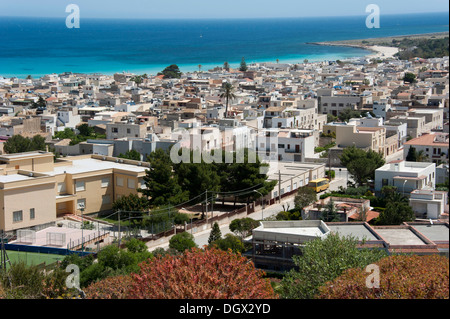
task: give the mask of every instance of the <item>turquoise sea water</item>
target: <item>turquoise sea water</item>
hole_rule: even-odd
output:
[[[338,40],[372,38],[388,36],[417,34],[448,31],[448,13],[436,13],[434,14],[392,15],[381,16],[381,29],[368,29],[365,24],[366,17],[258,19],[196,20],[133,20],[81,19],[79,29],[68,29],[65,24],[65,18],[34,18],[0,17],[0,75],[6,77],[13,76],[24,77],[28,75],[39,76],[50,73],[72,72],[99,73],[111,74],[117,72],[127,71],[141,73],[156,74],[169,64],[178,64],[183,72],[197,70],[200,63],[204,69],[222,65],[226,60],[233,67],[238,66],[242,56],[249,62],[276,61],[294,63],[307,59],[311,61],[324,60],[333,60],[368,55],[366,50],[344,47],[331,47],[311,45],[306,43]]]

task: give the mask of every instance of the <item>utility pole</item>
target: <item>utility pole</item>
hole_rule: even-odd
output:
[[[279,178],[278,187],[279,201],[281,204],[281,171],[279,171]]]
[[[120,222],[121,224],[120,217],[120,212],[122,211],[118,210],[118,223],[119,221],[118,228],[118,245],[120,249],[121,239],[121,235]]]
[[[207,196],[208,191],[206,189],[205,198],[205,205],[206,221],[206,225],[208,222],[208,194]]]

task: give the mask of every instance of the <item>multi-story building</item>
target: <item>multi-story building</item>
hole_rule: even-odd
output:
[[[409,194],[414,190],[427,189],[425,188],[432,189],[435,187],[435,180],[436,166],[434,163],[418,162],[410,162],[399,160],[401,161],[392,161],[375,170],[375,191],[380,192],[383,186],[396,186],[399,192],[405,194]]]
[[[407,156],[410,148],[414,147],[417,152],[423,151],[423,154],[427,157],[429,162],[437,163],[439,166],[439,163],[449,163],[449,155],[448,151],[449,147],[449,133],[441,133],[433,132],[410,140],[404,143],[405,147],[404,156]]]
[[[59,218],[67,214],[81,214],[82,206],[85,214],[92,214],[111,210],[113,201],[124,195],[137,194],[137,189],[144,186],[143,179],[149,163],[95,155],[68,157],[54,162],[54,154],[49,152],[30,152],[0,156],[0,229],[9,232],[25,228],[36,228],[45,227],[53,223]]]

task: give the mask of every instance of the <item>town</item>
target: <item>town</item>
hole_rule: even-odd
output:
[[[12,257],[24,253],[57,257],[36,263],[60,264],[68,254],[88,260],[98,257],[97,271],[101,272],[101,253],[113,247],[143,254],[179,256],[186,249],[200,249],[216,241],[216,247],[236,251],[253,262],[254,267],[276,277],[302,266],[297,259],[305,245],[317,239],[334,241],[333,234],[355,237],[357,247],[367,247],[387,255],[402,253],[410,255],[448,256],[449,92],[449,57],[401,60],[393,55],[378,54],[361,58],[291,64],[279,62],[249,63],[243,57],[240,66],[233,68],[227,63],[208,70],[199,65],[197,71],[182,73],[174,63],[156,75],[123,72],[110,75],[66,73],[24,78],[0,78],[0,228],[2,232],[2,269],[10,268]],[[95,297],[106,298],[108,293],[101,293],[98,284],[92,270],[81,285]],[[300,296],[283,284],[284,278],[277,293],[287,298],[310,298],[320,292],[316,289]],[[241,298],[277,297],[271,288],[255,283],[262,295],[242,293]],[[146,298],[145,291],[134,286],[129,298]],[[324,297],[332,292],[320,290]]]

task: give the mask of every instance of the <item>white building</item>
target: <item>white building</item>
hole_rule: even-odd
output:
[[[375,171],[375,191],[380,192],[383,186],[396,186],[399,192],[406,194],[408,194],[415,190],[428,189],[434,189],[435,185],[435,176],[436,166],[434,163],[420,162],[394,161],[379,168]]]
[[[409,202],[416,216],[422,218],[437,219],[441,218],[441,216],[445,211],[445,207],[448,203],[448,197],[447,192],[443,191],[423,190],[414,190],[410,196]]]

